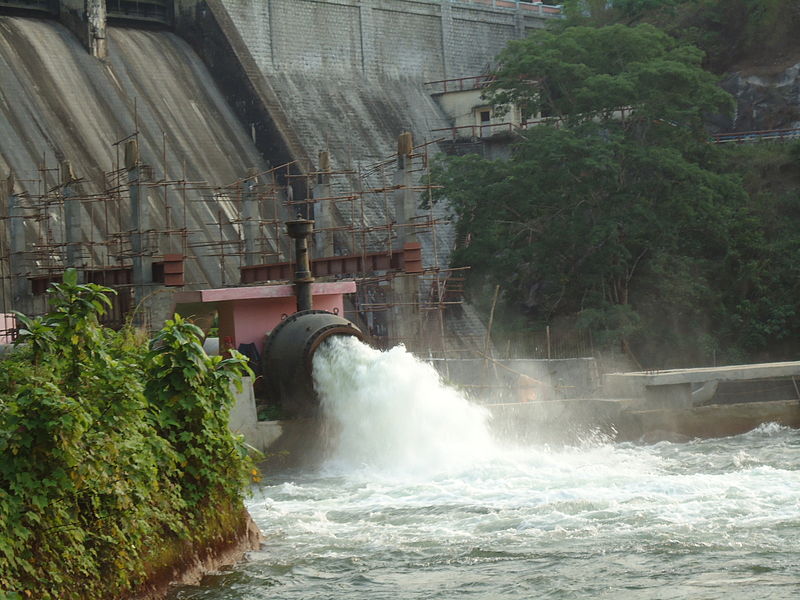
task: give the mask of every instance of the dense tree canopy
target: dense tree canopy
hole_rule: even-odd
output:
[[[800,40],[796,33],[800,20],[800,6],[796,0],[564,0],[563,4],[567,19],[560,24],[568,27],[577,24],[600,26],[616,23],[632,24],[646,22],[655,24],[676,37],[696,44],[707,54],[706,65],[716,72],[723,72],[742,61],[758,63],[765,59],[770,62],[781,59],[788,52],[797,51],[800,47]]]
[[[472,266],[470,281],[473,292],[500,283],[509,313],[523,314],[529,323],[548,323],[560,318],[592,330],[596,338],[629,346],[645,366],[695,364],[717,360],[741,360],[764,350],[770,342],[798,328],[797,317],[785,284],[797,291],[791,278],[798,249],[785,239],[781,249],[770,238],[764,212],[755,210],[739,176],[726,167],[718,149],[705,141],[702,114],[730,106],[729,100],[700,65],[701,55],[696,49],[679,44],[650,25],[631,27],[617,25],[603,28],[571,27],[560,33],[540,32],[525,40],[514,42],[501,55],[497,78],[487,95],[496,105],[521,104],[530,115],[541,111],[559,118],[523,132],[509,160],[488,160],[475,156],[444,158],[434,173],[455,213],[461,238],[467,241],[455,256],[459,263]],[[781,265],[781,274],[764,269],[766,265]],[[783,280],[782,293],[775,291],[776,280]],[[615,108],[628,107],[624,120]]]
[[[652,128],[654,120],[668,121],[686,131],[696,134],[702,131],[702,113],[732,109],[731,97],[717,87],[715,78],[701,68],[702,54],[697,48],[679,42],[652,26],[644,24],[636,27],[616,25],[601,28],[573,27],[558,33],[542,31],[525,39],[511,42],[499,58],[501,65],[486,96],[497,106],[514,103],[522,107],[527,116],[541,114],[566,120],[571,125],[597,120],[618,122],[618,111],[622,108],[631,109],[634,118],[621,123],[625,127],[636,127],[639,137],[651,132],[658,136],[674,137],[663,127]]]

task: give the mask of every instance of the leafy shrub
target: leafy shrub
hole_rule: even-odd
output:
[[[35,320],[18,314],[21,328],[16,351],[0,367],[0,598],[76,599],[117,598],[141,585],[149,574],[175,558],[172,548],[195,541],[208,515],[223,509],[228,512],[241,510],[243,485],[251,464],[226,426],[231,400],[229,384],[246,371],[246,360],[238,356],[225,360],[205,356],[200,345],[199,330],[177,317],[160,332],[150,350],[130,328],[116,333],[100,326],[97,319],[109,305],[109,289],[92,284],[81,285],[72,269],[50,291],[51,313]]]

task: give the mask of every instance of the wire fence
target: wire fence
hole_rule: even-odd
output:
[[[514,333],[495,340],[495,351],[502,358],[555,359],[582,358],[594,356],[594,351],[591,334],[588,330],[568,329],[562,329],[547,327],[543,330]]]

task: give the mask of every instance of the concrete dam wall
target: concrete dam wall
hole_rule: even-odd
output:
[[[164,275],[176,257],[184,261],[171,285],[195,288],[239,285],[241,267],[258,267],[288,259],[279,241],[282,220],[297,213],[292,200],[322,214],[324,201],[305,206],[309,198],[355,199],[344,211],[333,201],[326,217],[330,234],[316,256],[393,252],[404,248],[397,225],[415,219],[428,157],[437,154],[437,129],[452,125],[432,97],[428,82],[483,74],[506,43],[551,18],[527,3],[448,0],[177,0],[158,3],[169,14],[158,23],[105,21],[105,0],[58,0],[60,20],[0,15],[0,224],[0,311],[43,312],[45,287],[70,265],[83,271],[88,281],[116,285],[133,302],[164,297],[155,322],[170,308]],[[394,275],[379,281],[373,306],[417,306],[445,288],[437,268],[447,266],[454,239],[441,205],[418,230],[423,264],[437,279],[409,278],[394,300],[383,298]],[[412,132],[414,143],[429,145],[401,161],[395,141],[403,131]],[[319,151],[326,151],[333,176],[321,183]],[[397,309],[395,323],[410,322],[410,309]],[[349,273],[384,272],[374,266]]]
[[[312,166],[320,150],[329,150],[333,167],[361,172],[361,182],[355,176],[349,185],[382,186],[379,173],[364,171],[395,153],[395,140],[401,131],[412,131],[415,144],[433,141],[440,135],[433,130],[451,125],[430,94],[432,90],[425,82],[485,74],[509,40],[524,36],[529,29],[544,26],[546,20],[528,11],[493,8],[484,4],[442,0],[219,0],[258,68],[277,96],[272,118],[285,123],[295,138],[295,151]],[[376,199],[368,205],[367,219],[373,223],[387,220],[383,203]]]
[[[64,182],[63,161],[69,161],[76,180],[73,193],[80,195],[78,261],[86,267],[106,268],[131,264],[131,216],[123,142],[130,136],[138,138],[141,161],[148,166],[148,182],[176,182],[173,186],[145,184],[149,225],[144,251],[152,259],[169,252],[188,253],[185,276],[186,284],[218,286],[238,281],[238,265],[230,260],[222,265],[213,244],[221,237],[238,241],[239,235],[231,220],[234,199],[222,188],[244,177],[250,166],[263,171],[266,164],[201,61],[186,42],[170,32],[108,27],[109,58],[102,61],[90,56],[75,36],[54,20],[1,16],[0,23],[0,172],[4,180],[12,171],[16,180],[11,191],[6,183],[5,195],[19,198],[18,212],[7,219],[12,257],[20,274],[34,276],[64,270],[67,236],[63,199],[49,196]],[[15,293],[5,278],[4,309],[40,311],[43,300],[26,306],[10,299]]]
[[[391,292],[372,289],[369,293],[394,297],[390,318],[395,337],[408,340],[434,324],[421,325],[417,331],[405,329],[420,316],[400,307],[435,298],[440,302],[449,277],[437,270],[447,266],[456,240],[446,207],[438,204],[427,216],[416,210],[426,192],[421,190],[407,200],[402,217],[391,198],[393,185],[418,186],[427,167],[426,160],[441,151],[435,140],[444,134],[438,130],[452,125],[431,95],[437,88],[425,83],[485,74],[508,41],[525,36],[530,29],[544,27],[548,18],[558,18],[559,14],[535,12],[530,5],[447,0],[206,0],[201,6],[211,8],[228,40],[234,40],[269,96],[269,114],[294,157],[311,173],[319,169],[318,152],[328,152],[332,169],[351,174],[332,182],[331,196],[343,198],[357,193],[361,210],[342,210],[338,204],[331,212],[334,229],[366,231],[361,247],[349,244],[346,235],[337,234],[334,253],[345,254],[401,247],[399,230],[393,224],[406,222],[410,212],[418,224],[427,221],[418,231],[424,267],[434,273],[437,281],[408,282],[403,290],[395,279]],[[466,339],[485,339],[485,327],[466,303],[458,310],[448,312],[448,329],[460,345]],[[427,144],[410,170],[403,174],[390,158],[398,151],[395,141],[402,131],[411,131],[415,145]]]

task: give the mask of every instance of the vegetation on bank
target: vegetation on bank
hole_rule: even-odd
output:
[[[645,369],[797,357],[800,316],[798,310],[800,239],[793,224],[799,216],[797,144],[723,147],[708,143],[703,117],[733,108],[731,98],[716,85],[715,77],[703,67],[703,52],[650,24],[589,26],[574,20],[551,31],[536,31],[528,39],[512,42],[500,56],[496,78],[485,94],[498,112],[515,103],[527,116],[549,115],[554,121],[523,131],[508,160],[488,160],[474,155],[442,158],[432,173],[441,198],[447,198],[456,216],[461,247],[454,253],[457,265],[469,265],[468,292],[474,302],[491,297],[495,285],[502,286],[501,304],[495,315],[495,338],[501,342],[503,331],[538,330],[549,324],[590,331],[596,348],[624,349]],[[601,9],[637,3],[597,3]]]
[[[227,427],[232,400],[230,388],[248,370],[245,357],[207,357],[200,343],[202,331],[177,316],[166,324],[149,345],[135,330],[110,331],[97,322],[108,306],[111,290],[92,284],[80,285],[75,270],[68,270],[62,282],[50,288],[51,313],[36,319],[19,316],[23,323],[16,350],[0,364],[0,598],[35,598],[39,600],[81,600],[122,598],[145,583],[148,577],[179,562],[178,551],[193,544],[227,536],[243,514],[242,495],[253,467],[244,448]]]

